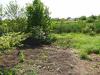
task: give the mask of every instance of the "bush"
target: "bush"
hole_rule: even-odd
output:
[[[98,21],[96,21],[95,24],[95,29],[96,33],[100,33],[100,22]]]
[[[18,32],[19,33],[12,32],[11,33],[7,33],[4,35],[0,37],[0,50],[3,51],[9,49],[13,48],[11,47],[21,46],[21,41],[25,40],[28,36],[26,34]]]
[[[6,19],[3,21],[2,25],[0,25],[0,31],[2,34],[12,32],[25,32],[27,28],[27,26],[26,19],[24,18],[17,18],[16,20],[12,20]]]
[[[87,23],[85,27],[84,27],[82,31],[83,33],[87,33],[91,35],[95,35],[96,31],[96,29],[95,24],[91,23]]]
[[[91,18],[89,18],[85,21],[88,23],[93,23],[95,20]]]
[[[80,58],[86,60],[84,59],[89,59],[88,54],[86,52],[82,51],[80,51]]]

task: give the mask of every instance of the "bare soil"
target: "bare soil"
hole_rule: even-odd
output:
[[[73,49],[63,49],[58,47],[48,46],[43,46],[43,47],[31,49],[25,49],[23,50],[25,55],[25,61],[23,63],[19,63],[18,54],[19,50],[15,50],[15,51],[9,54],[1,55],[0,58],[0,67],[4,68],[5,67],[12,68],[16,65],[19,65],[20,67],[18,72],[19,74],[17,75],[24,75],[24,71],[25,73],[29,70],[34,68],[37,72],[38,75],[100,75],[100,55],[92,54],[90,55],[91,59],[92,60],[81,60],[78,55],[73,52]]]

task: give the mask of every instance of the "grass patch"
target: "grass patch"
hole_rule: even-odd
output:
[[[0,68],[0,75],[16,75],[16,71],[11,69],[4,69]]]
[[[78,53],[83,57],[81,58],[86,58],[88,54],[95,53],[96,54],[100,54],[100,35],[98,34],[94,36],[91,36],[87,34],[77,33],[66,33],[68,34],[62,33],[64,34],[53,34],[53,37],[54,35],[57,39],[58,40],[54,43],[52,44],[57,45],[63,47],[64,47],[68,48],[66,47],[75,48]]]

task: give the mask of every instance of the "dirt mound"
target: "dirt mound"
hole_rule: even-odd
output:
[[[86,75],[87,73],[87,72],[84,68],[79,62],[79,60],[71,51],[71,49],[63,49],[55,47],[44,47],[41,49],[36,49],[32,51],[27,50],[26,54],[27,56],[27,60],[34,60],[36,67],[38,67],[38,75]],[[29,56],[27,55],[30,54]]]
[[[18,75],[22,75],[23,74],[28,75],[24,73],[26,73],[31,70],[34,69],[36,70],[38,75],[100,75],[100,58],[99,54],[98,56],[94,54],[90,55],[92,60],[90,61],[84,60],[80,60],[80,58],[74,54],[72,49],[64,49],[57,47],[49,46],[51,47],[47,46],[43,46],[43,47],[32,49],[27,49],[23,50],[23,51],[25,55],[25,61],[23,63],[19,63],[18,56],[18,52],[17,50],[10,54],[6,55],[0,56],[0,63],[1,67],[2,65],[6,67],[13,67],[17,64],[18,64],[18,68],[17,66],[18,71]]]

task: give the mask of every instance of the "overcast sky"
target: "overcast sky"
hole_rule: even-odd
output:
[[[99,15],[100,13],[100,0],[40,0],[47,6],[48,6],[51,13],[51,17],[59,18],[57,17],[61,18],[74,17],[85,16],[83,15],[87,16],[94,15]],[[18,4],[22,6],[23,6],[27,3],[30,3],[34,0],[17,0]],[[12,0],[0,0],[0,3],[4,4],[3,5],[8,3],[8,2]]]

